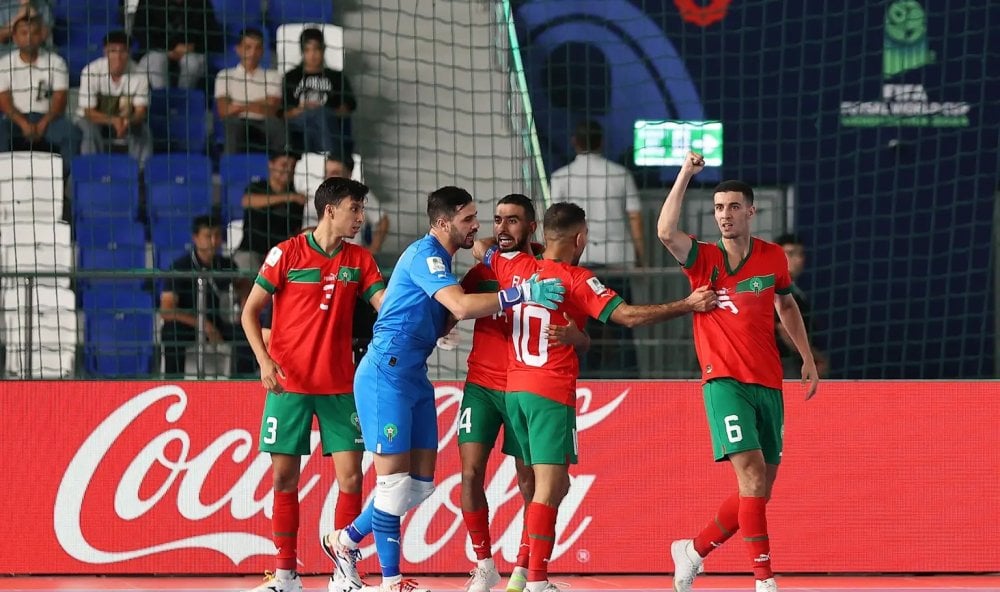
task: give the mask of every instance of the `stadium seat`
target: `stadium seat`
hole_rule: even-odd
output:
[[[147,186],[153,186],[165,184],[182,185],[193,184],[211,184],[212,180],[211,160],[207,156],[198,154],[159,154],[151,156],[146,166],[145,179]]]
[[[46,220],[33,223],[9,224],[0,225],[0,246],[3,271],[8,272],[38,273],[51,272],[69,273],[73,271],[74,257],[70,226],[64,222],[55,222]],[[34,281],[36,285],[69,288],[71,278],[67,275],[63,277],[37,277]]]
[[[178,185],[162,184],[148,187],[148,207],[151,224],[156,225],[168,219],[173,221],[189,239],[192,219],[196,216],[211,214],[213,208],[212,197],[212,188],[208,185]]]
[[[73,208],[74,223],[78,223],[83,219],[120,219],[136,220],[138,213],[138,188],[139,170],[138,163],[127,155],[117,154],[80,155],[73,159],[71,172],[74,191]]]
[[[310,28],[318,28],[323,31],[326,47],[324,55],[325,65],[333,70],[342,71],[344,58],[343,39],[343,31],[342,27],[330,24],[308,23],[290,23],[279,26],[276,33],[276,53],[277,69],[282,72],[286,72],[301,62],[301,50],[299,38],[303,30]]]
[[[64,287],[33,285],[6,289],[2,291],[3,317],[3,340],[6,346],[5,378],[66,378],[74,375],[77,331],[76,297],[72,291]]]
[[[138,183],[123,181],[110,183],[96,182],[86,182],[76,183],[76,194],[73,200],[74,222],[79,224],[86,220],[126,221],[131,222],[138,219]]]
[[[333,18],[333,0],[268,0],[268,22],[279,25],[288,23],[307,22],[331,23]]]
[[[121,289],[117,290],[88,290],[83,292],[82,299],[85,316],[84,368],[91,377],[131,377],[148,375],[152,369],[154,346],[154,330],[155,312],[153,298],[149,293],[138,290]]]
[[[145,246],[145,230],[142,224],[133,220],[116,220],[83,218],[75,227],[76,243],[80,249],[116,249],[120,245],[139,247]]]
[[[207,136],[206,123],[206,101],[204,92],[196,89],[173,89],[151,89],[150,102],[149,123],[154,140],[154,152],[184,152],[204,154]]]
[[[223,198],[224,215],[227,220],[242,219],[243,215],[242,197],[248,184],[268,178],[268,159],[266,154],[260,153],[244,154],[224,155],[220,157],[220,175],[224,193]]]
[[[211,0],[215,19],[225,30],[235,32],[247,26],[259,26],[263,19],[260,0]]]
[[[115,26],[120,24],[121,18],[121,7],[120,0],[51,0],[51,7],[53,18],[84,28],[91,26]]]
[[[53,222],[62,218],[64,191],[62,167],[62,159],[58,154],[25,151],[3,153],[0,157],[0,223],[45,222]]]

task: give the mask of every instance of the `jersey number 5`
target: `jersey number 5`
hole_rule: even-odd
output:
[[[551,316],[549,310],[544,308],[535,306],[529,307],[518,305],[513,308],[512,339],[515,356],[518,361],[528,366],[541,367],[548,361],[548,341],[542,334],[542,329],[549,324]],[[532,319],[538,320],[539,334],[532,334]],[[537,353],[531,351],[536,349]]]

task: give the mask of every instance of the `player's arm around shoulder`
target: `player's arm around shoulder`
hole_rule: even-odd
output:
[[[684,195],[691,179],[705,167],[705,161],[700,154],[690,152],[679,172],[672,187],[663,204],[657,223],[657,235],[661,242],[678,262],[690,267],[690,259],[695,243],[689,235],[678,228]]]

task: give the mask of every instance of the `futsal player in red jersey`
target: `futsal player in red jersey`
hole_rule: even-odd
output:
[[[319,185],[314,201],[319,221],[315,230],[280,242],[267,254],[242,314],[243,326],[261,369],[261,382],[267,391],[260,435],[260,451],[271,453],[274,494],[272,521],[277,570],[255,589],[260,592],[302,592],[301,580],[296,572],[299,513],[298,493],[301,455],[309,455],[313,416],[318,419],[323,455],[332,455],[339,489],[335,513],[335,529],[347,526],[362,512],[362,457],[364,448],[353,391],[354,365],[352,345],[352,311],[362,297],[379,310],[385,285],[370,251],[343,239],[355,236],[364,221],[364,201],[368,187],[350,179],[332,178]],[[361,588],[360,579],[336,572],[328,585],[330,592],[344,592]],[[270,341],[264,345],[259,317],[268,300],[274,300]]]
[[[750,235],[750,224],[755,212],[752,187],[740,181],[724,181],[714,189],[715,218],[723,238],[717,243],[700,242],[678,229],[682,201],[691,178],[705,167],[701,154],[689,153],[662,207],[658,222],[658,237],[682,266],[693,287],[708,284],[718,293],[718,307],[709,313],[694,315],[694,338],[703,379],[703,393],[716,461],[729,460],[737,475],[738,491],[724,501],[717,514],[694,539],[673,541],[670,551],[675,565],[674,587],[677,592],[689,592],[706,555],[740,530],[751,558],[757,592],[778,591],[771,565],[766,509],[781,458],[783,437],[782,367],[775,339],[774,315],[775,310],[802,357],[802,381],[809,384],[805,399],[813,397],[818,385],[818,374],[801,314],[793,298],[787,260],[782,247]]]
[[[699,287],[686,300],[656,305],[629,305],[588,270],[578,265],[587,243],[587,224],[584,210],[575,204],[563,202],[549,207],[544,218],[545,251],[540,261],[523,252],[502,253],[495,245],[484,253],[483,262],[495,272],[502,288],[533,279],[558,278],[566,289],[564,300],[552,311],[533,305],[512,307],[507,383],[506,405],[512,427],[525,462],[533,470],[535,487],[525,520],[529,543],[529,554],[526,590],[530,592],[557,592],[558,588],[548,580],[548,564],[555,541],[555,526],[558,506],[569,490],[569,466],[577,461],[575,402],[579,362],[573,347],[548,340],[551,327],[574,323],[580,329],[589,317],[605,322],[610,321],[631,327],[668,320],[691,312],[711,310],[715,305],[715,294],[706,286]]]
[[[500,313],[477,319],[474,328],[472,349],[467,360],[468,370],[458,422],[458,440],[462,471],[461,499],[463,514],[477,562],[466,588],[466,592],[487,592],[501,580],[492,557],[492,539],[489,528],[489,509],[484,486],[486,468],[490,453],[498,438],[501,426],[504,430],[502,452],[514,458],[518,479],[519,490],[527,505],[533,493],[533,472],[525,465],[510,424],[505,401],[508,365],[507,349],[510,336],[509,314]],[[494,218],[494,235],[500,252],[520,252],[533,255],[531,239],[536,229],[536,211],[530,198],[521,194],[509,194],[498,201]],[[462,286],[467,293],[490,293],[498,291],[499,283],[493,270],[479,262],[463,277]],[[528,547],[527,529],[522,529],[521,543],[513,571],[507,585],[507,592],[521,592],[527,583]],[[571,323],[558,336],[559,340],[584,351],[589,344],[589,337]]]

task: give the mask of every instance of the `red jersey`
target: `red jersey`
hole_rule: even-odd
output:
[[[503,311],[491,316],[478,318],[475,322],[472,348],[467,361],[468,366],[467,381],[489,389],[505,391],[507,382],[507,357],[506,353],[510,332],[507,317]],[[461,286],[466,293],[484,293],[497,292],[500,286],[494,271],[480,262],[468,271],[462,281]]]
[[[560,278],[566,290],[564,300],[557,309],[551,311],[536,304],[518,305],[512,309],[508,367],[507,391],[527,391],[575,408],[576,394],[576,383],[579,373],[579,361],[573,346],[548,342],[543,333],[549,324],[566,325],[565,313],[582,330],[588,316],[606,323],[612,313],[623,301],[614,291],[606,287],[588,269],[547,259],[537,260],[525,253],[497,253],[490,262],[503,288],[516,285],[538,272],[540,279]]]
[[[366,249],[343,241],[332,255],[325,253],[310,233],[293,237],[275,246],[267,255],[255,282],[273,295],[272,333],[268,348],[269,354],[282,369],[287,378],[281,381],[285,391],[300,394],[347,394],[353,392],[354,367],[352,347],[353,312],[358,297],[368,300],[385,286],[373,257]]]
[[[713,244],[692,240],[692,248],[683,268],[693,288],[709,284],[718,294],[718,307],[710,312],[694,314],[694,339],[704,382],[717,378],[729,377],[743,383],[760,385],[780,390],[782,386],[783,371],[775,339],[775,294],[790,294],[791,284],[786,256],[780,246],[751,236],[749,254],[735,269],[731,269],[722,243]]]

